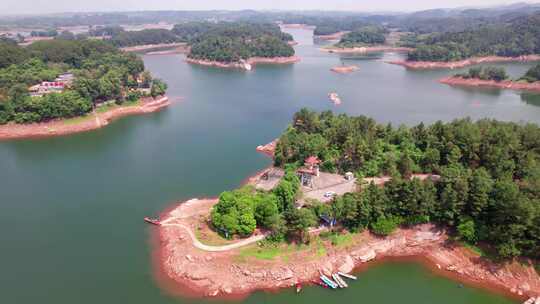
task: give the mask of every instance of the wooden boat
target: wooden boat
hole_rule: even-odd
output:
[[[158,220],[160,219],[154,218],[146,217],[145,216],[144,221],[150,224],[157,225],[157,226],[161,225],[160,221]]]
[[[334,92],[333,92],[328,95],[330,100],[336,105],[337,105],[341,104],[341,100],[338,94]]]
[[[347,288],[348,286],[346,282],[339,277],[339,275],[334,273],[333,275],[332,273],[332,277],[337,284],[338,284],[340,288]]]
[[[338,288],[338,284],[337,284],[326,276],[325,275],[321,275],[320,277],[322,281],[330,287],[330,288],[334,289]]]
[[[340,272],[338,272],[338,276],[339,275],[342,277],[349,278],[347,279],[357,280],[357,277],[353,275]]]

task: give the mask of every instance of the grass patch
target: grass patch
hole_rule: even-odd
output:
[[[242,248],[239,253],[235,258],[236,262],[246,262],[250,259],[253,259],[270,261],[279,259],[287,264],[295,254],[302,253],[307,253],[307,259],[314,259],[320,257],[325,256],[327,252],[323,242],[320,238],[317,238],[312,240],[309,244],[292,244],[282,243],[276,244],[274,243],[262,242]]]
[[[119,106],[114,103],[110,103],[112,104],[103,105],[96,108],[96,112],[100,113],[104,113],[114,108],[118,107]]]
[[[235,240],[230,240],[223,237],[216,232],[207,227],[205,228],[200,227],[202,226],[198,226],[194,231],[195,237],[202,243],[206,245],[213,246],[221,246],[230,244],[235,242]]]
[[[93,118],[93,116],[91,115],[84,115],[86,116],[82,116],[66,119],[63,120],[63,123],[67,125],[72,125],[81,123]]]
[[[332,245],[333,246],[337,248],[345,248],[349,247],[355,243],[355,237],[354,239],[355,234],[348,232],[343,233],[332,231],[327,231],[329,232],[324,232],[320,234],[320,238],[324,240],[329,240]]]

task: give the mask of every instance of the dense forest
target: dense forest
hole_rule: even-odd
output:
[[[487,66],[485,67],[474,67],[470,68],[467,72],[463,73],[459,73],[454,76],[469,79],[493,80],[498,82],[509,79],[509,76],[504,68],[500,67]],[[521,77],[516,79],[518,81],[524,81],[532,83],[533,82],[540,81],[540,64],[536,64],[536,65],[532,67]]]
[[[346,48],[351,47],[370,45],[383,44],[386,42],[386,35],[388,31],[381,27],[367,26],[353,31],[344,35],[336,45],[338,47]]]
[[[408,60],[417,61],[455,61],[464,59],[475,56],[487,56],[491,55],[515,57],[517,56],[540,53],[540,13],[525,17],[521,16],[508,23],[498,24],[491,24],[474,29],[457,32],[451,32],[437,33],[418,37],[415,44],[416,49],[408,54]]]
[[[116,26],[112,26],[110,27],[99,27],[89,31],[89,36],[100,37],[106,37],[106,40],[110,42],[115,46],[120,47],[125,47],[139,45],[170,43],[180,42],[181,40],[177,35],[170,31],[165,29],[148,29],[137,31],[125,31],[122,27]]]
[[[336,116],[330,112],[317,113],[304,109],[294,115],[293,123],[280,138],[275,155],[275,164],[279,166],[298,166],[308,155],[315,155],[323,161],[322,169],[331,172],[354,171],[357,177],[389,175],[394,178],[382,188],[371,185],[364,186],[361,192],[348,194],[327,205],[315,204],[309,209],[312,215],[304,215],[309,223],[314,215],[325,215],[333,217],[351,230],[369,229],[377,234],[386,235],[400,225],[434,222],[449,227],[456,232],[457,237],[466,242],[485,244],[501,257],[525,256],[540,257],[540,128],[533,124],[519,124],[485,119],[475,122],[468,119],[455,120],[449,123],[437,122],[429,126],[422,124],[411,127],[382,125],[367,117],[352,117],[342,114]],[[440,175],[438,182],[409,179],[413,173],[432,173]]]
[[[167,87],[159,80],[153,80],[148,72],[144,72],[144,65],[141,59],[132,54],[123,53],[111,45],[102,41],[90,40],[68,40],[56,39],[47,41],[39,41],[25,48],[9,43],[0,43],[0,79],[0,123],[6,123],[12,121],[19,123],[26,123],[46,121],[52,119],[73,117],[82,115],[91,111],[94,105],[103,101],[114,100],[119,104],[126,100],[135,101],[141,96],[136,89],[142,86],[150,88],[153,95],[162,95]],[[56,77],[65,72],[74,73],[75,79],[72,84],[62,92],[46,94],[41,97],[31,97],[27,88],[45,81],[54,81]],[[137,81],[138,77],[144,79],[140,85]]]
[[[459,73],[454,76],[461,77],[467,79],[493,80],[499,82],[508,79],[509,77],[505,69],[501,67],[496,67],[489,66],[485,67],[475,67],[471,68],[465,73]]]
[[[288,57],[294,55],[294,50],[287,42],[292,41],[292,36],[282,32],[278,26],[274,24],[254,23],[233,23],[229,22],[215,23],[198,22],[196,23],[188,23],[176,25],[171,31],[190,44],[191,50],[188,56],[189,58],[223,62],[235,62],[252,57]]]

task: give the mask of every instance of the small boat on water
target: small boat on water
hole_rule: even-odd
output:
[[[161,225],[161,223],[159,219],[155,218],[146,217],[145,216],[144,221],[150,224],[157,225],[157,226]]]
[[[321,275],[320,277],[322,281],[330,287],[330,288],[335,289],[339,287],[334,281],[330,279],[326,276],[325,275]]]
[[[329,288],[327,284],[321,281],[317,280],[313,280],[312,283],[313,283],[320,286],[324,288]]]
[[[338,272],[338,276],[339,275],[342,277],[349,278],[347,279],[357,280],[357,277],[353,275],[344,273],[342,272]]]
[[[341,104],[341,100],[338,94],[334,92],[333,92],[328,95],[330,100],[336,105],[337,105]]]
[[[334,273],[333,275],[332,273],[332,277],[337,284],[338,284],[340,288],[347,288],[348,286],[346,282],[341,278],[340,279],[339,275]]]
[[[302,285],[300,283],[296,283],[296,293],[300,293],[302,289]]]

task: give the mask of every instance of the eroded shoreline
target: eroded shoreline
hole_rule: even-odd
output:
[[[439,80],[440,83],[446,84],[452,86],[475,87],[489,87],[494,88],[515,90],[536,92],[540,93],[540,81],[535,82],[531,83],[523,82],[519,82],[508,80],[498,82],[493,80],[485,80],[469,78],[468,79],[456,76],[451,76]]]
[[[248,59],[243,62],[229,62],[231,63],[224,62],[204,60],[188,58],[185,59],[188,63],[210,67],[213,67],[229,69],[238,69],[247,70],[251,69],[251,66],[255,66],[259,64],[271,64],[280,65],[293,64],[299,62],[301,59],[297,56],[292,56],[288,57],[252,57]]]
[[[178,295],[198,298],[205,297],[214,297],[234,299],[243,298],[258,290],[274,291],[293,286],[297,283],[310,284],[322,273],[328,274],[339,271],[346,273],[370,267],[373,263],[395,258],[421,260],[435,272],[443,276],[523,300],[527,298],[540,296],[540,277],[532,265],[525,265],[516,261],[504,264],[496,264],[450,241],[445,230],[432,224],[427,224],[405,229],[400,229],[386,238],[380,238],[366,231],[355,235],[351,247],[341,248],[325,243],[325,253],[322,257],[312,252],[299,250],[288,255],[286,260],[263,260],[254,258],[240,259],[242,247],[224,251],[205,251],[195,247],[192,238],[185,227],[196,228],[201,218],[207,217],[212,206],[218,202],[217,198],[212,199],[193,199],[185,203],[181,203],[162,214],[162,220],[176,225],[159,226],[156,231],[158,241],[154,241],[155,262],[160,283],[169,291]],[[269,155],[275,145],[275,141],[270,144],[258,147],[257,150]],[[254,183],[265,170],[246,180],[247,184]],[[257,231],[255,235],[260,235],[264,232]]]
[[[100,114],[95,111],[85,116],[71,119],[63,119],[40,123],[26,124],[17,124],[11,123],[0,126],[0,141],[29,138],[40,138],[45,137],[60,136],[90,131],[102,128],[106,126],[111,122],[115,120],[126,116],[147,114],[159,111],[171,104],[167,96],[163,96],[156,99],[152,98],[142,98],[139,105],[118,106]]]
[[[469,59],[458,61],[444,62],[422,61],[408,61],[404,60],[398,61],[390,61],[387,63],[398,65],[405,67],[409,69],[417,70],[428,69],[453,69],[466,67],[468,66],[486,63],[516,62],[525,62],[540,61],[540,55],[523,55],[525,56],[511,57],[492,56],[480,57],[474,57]]]

